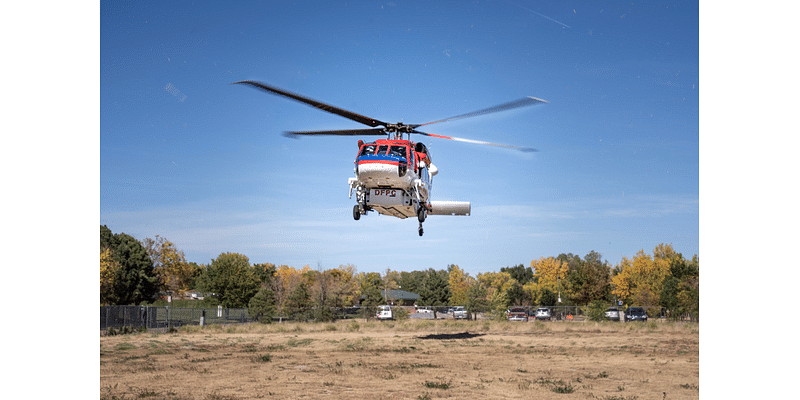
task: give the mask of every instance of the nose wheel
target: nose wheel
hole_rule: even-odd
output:
[[[373,211],[373,209],[369,207],[364,203],[360,203],[353,206],[353,216],[354,220],[359,220],[363,214],[364,217],[365,216],[367,215],[369,211]]]
[[[423,230],[422,223],[420,223],[418,230],[418,232],[419,236],[423,236]]]

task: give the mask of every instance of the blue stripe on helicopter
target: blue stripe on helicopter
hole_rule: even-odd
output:
[[[391,162],[406,162],[405,157],[394,156],[388,155],[376,155],[367,155],[359,156],[356,161],[359,162],[382,162],[386,161]]]

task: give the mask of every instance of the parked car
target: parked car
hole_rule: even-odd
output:
[[[644,309],[640,307],[630,307],[626,309],[624,317],[625,322],[634,321],[642,321],[646,322],[648,318],[646,313]]]
[[[619,321],[620,320],[619,311],[616,307],[609,307],[605,312],[605,318],[609,320],[615,321]]]
[[[391,306],[386,305],[382,305],[377,307],[377,310],[376,319],[381,320],[392,320],[394,319],[393,312],[391,308]]]
[[[433,311],[431,308],[427,307],[416,307],[416,312],[419,313],[433,313]]]
[[[507,311],[507,321],[521,321],[528,322],[528,316],[526,310],[523,308],[512,308]]]
[[[536,309],[535,315],[536,319],[541,320],[547,320],[551,319],[551,313],[549,309],[544,307],[541,307]]]
[[[467,312],[464,307],[460,306],[458,306],[453,308],[453,318],[456,319],[466,319],[467,317]]]

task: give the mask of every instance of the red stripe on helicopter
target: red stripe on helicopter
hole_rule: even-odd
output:
[[[377,160],[374,159],[370,160],[360,160],[356,163],[361,164],[369,164],[376,163],[392,165],[397,165],[401,164],[397,161],[385,160]]]
[[[425,134],[428,136],[440,138],[454,140],[454,139],[455,138],[446,136],[434,134],[427,133],[429,134]]]

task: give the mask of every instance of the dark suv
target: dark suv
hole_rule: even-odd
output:
[[[632,321],[642,321],[646,322],[648,318],[646,313],[644,309],[640,307],[630,307],[626,309],[624,317],[625,322]]]

